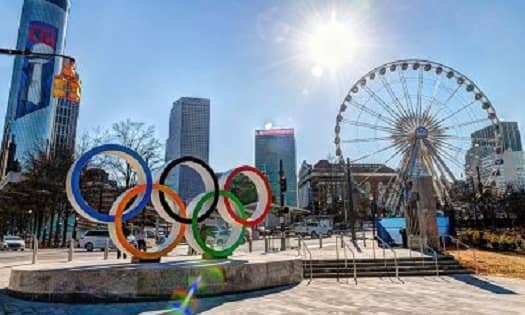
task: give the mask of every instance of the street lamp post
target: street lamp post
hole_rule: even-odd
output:
[[[369,197],[371,213],[372,217],[372,223],[373,237],[375,240],[376,230],[376,222],[375,224],[376,218],[376,212],[374,198],[373,193],[371,193]]]

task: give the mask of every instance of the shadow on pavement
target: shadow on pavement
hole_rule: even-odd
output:
[[[5,311],[8,314],[41,314],[45,313],[52,314],[58,313],[62,315],[77,314],[93,315],[98,314],[109,314],[116,315],[125,314],[162,315],[174,314],[172,307],[175,301],[140,302],[138,303],[108,303],[86,304],[81,303],[77,304],[36,302],[18,299],[8,295],[5,289],[0,289],[0,314]],[[196,314],[219,306],[225,303],[264,296],[265,295],[277,293],[295,287],[291,285],[267,289],[241,293],[213,297],[199,298],[195,300],[196,309],[191,311]]]
[[[505,288],[496,284],[494,284],[471,275],[453,275],[451,277],[457,280],[476,287],[489,292],[496,294],[518,294],[511,290]]]

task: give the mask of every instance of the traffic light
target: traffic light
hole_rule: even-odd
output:
[[[79,103],[81,94],[81,82],[78,75],[76,71],[75,63],[69,60],[65,60],[62,66],[61,72],[54,77],[53,84],[53,97],[61,99],[65,99],[69,101]]]
[[[287,182],[286,177],[282,176],[280,178],[280,189],[281,193],[282,193],[286,192],[287,188]]]
[[[81,84],[80,80],[76,79],[74,79],[68,82],[68,90],[67,94],[66,99],[73,102],[78,103],[80,102],[81,88]]]
[[[66,94],[67,85],[67,81],[64,77],[60,75],[56,75],[55,77],[54,75],[53,86],[53,97],[58,98],[65,98]]]

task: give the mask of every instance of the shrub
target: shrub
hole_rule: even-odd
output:
[[[463,242],[472,246],[495,250],[510,251],[525,251],[525,238],[521,235],[522,233],[514,231],[507,231],[499,233],[496,233],[488,231],[483,231],[468,229],[459,235],[458,239]]]

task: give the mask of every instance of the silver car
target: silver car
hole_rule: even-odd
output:
[[[0,249],[5,250],[12,250],[16,251],[19,250],[24,251],[25,247],[25,243],[23,239],[18,236],[5,236],[2,242],[0,242]]]

